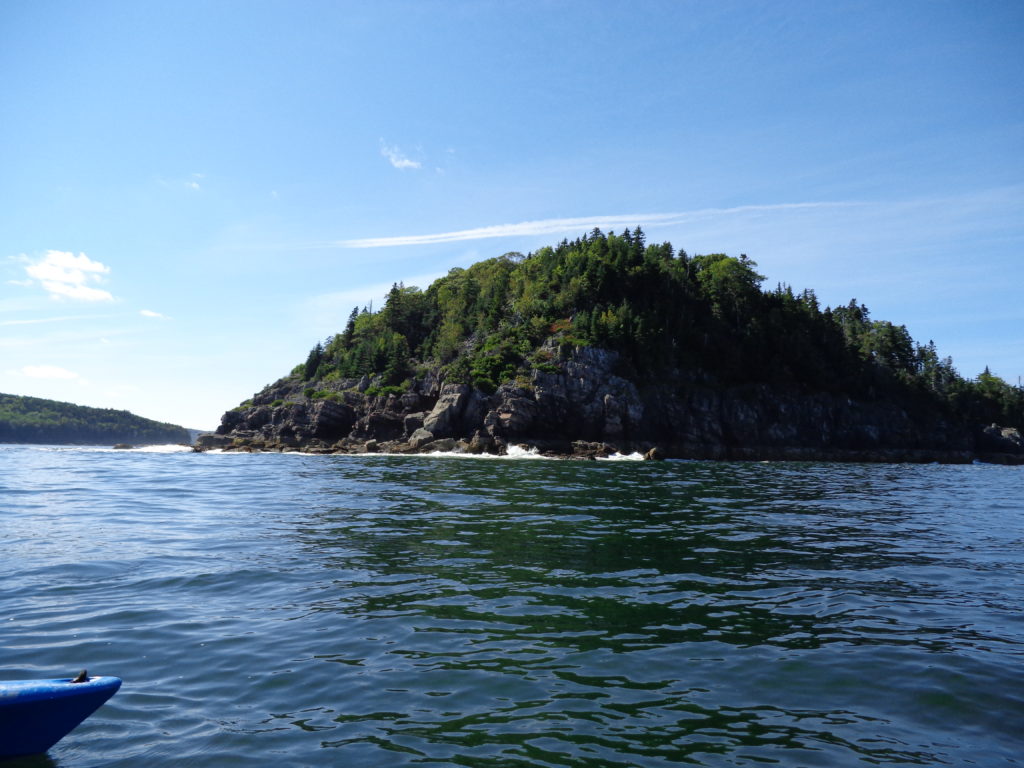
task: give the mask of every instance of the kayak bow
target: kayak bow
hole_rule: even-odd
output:
[[[0,681],[0,757],[4,758],[45,752],[94,712],[120,688],[122,681],[115,677],[87,677],[84,672],[77,678],[69,678],[42,680]]]

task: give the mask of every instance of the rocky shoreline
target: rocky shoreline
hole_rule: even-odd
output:
[[[526,446],[548,456],[588,459],[639,452],[647,458],[869,462],[915,462],[1024,464],[1024,440],[1018,430],[991,426],[973,428],[954,422],[934,410],[912,410],[888,401],[865,402],[825,393],[804,393],[765,385],[719,389],[701,382],[699,375],[680,374],[672,383],[641,386],[617,373],[618,356],[612,351],[579,346],[546,370],[533,369],[527,378],[503,384],[490,394],[469,386],[444,381],[439,369],[428,369],[403,393],[381,393],[379,383],[369,378],[331,381],[329,389],[309,391],[298,376],[286,377],[262,390],[249,402],[226,413],[216,432],[199,435],[195,450],[262,451],[298,451],[310,453],[417,453],[452,452],[505,454],[511,446]]]

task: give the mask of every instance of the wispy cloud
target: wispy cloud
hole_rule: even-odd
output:
[[[21,373],[26,377],[42,379],[62,379],[67,380],[80,378],[79,374],[58,366],[50,365],[40,365],[36,366],[25,366],[21,369]]]
[[[807,202],[767,205],[752,205],[729,208],[710,208],[684,212],[664,213],[648,213],[548,219],[490,226],[432,234],[349,239],[333,242],[330,246],[345,248],[370,248],[391,246],[418,245],[530,235],[577,233],[595,228],[608,229],[623,227],[676,225],[699,219],[753,213],[848,207],[860,204],[845,202]]]
[[[43,288],[55,299],[71,299],[83,301],[111,301],[114,297],[107,291],[93,287],[92,283],[102,282],[102,276],[111,272],[109,267],[80,253],[76,257],[73,253],[49,250],[43,258],[26,266],[25,270],[29,277],[40,282]]]
[[[82,320],[90,319],[107,318],[112,317],[112,315],[75,315],[71,316],[65,316],[31,319],[0,321],[0,327],[9,326],[33,325]]]
[[[422,164],[407,157],[397,146],[387,144],[382,137],[380,140],[380,154],[387,159],[393,167],[401,170],[414,169],[420,169]]]
[[[139,314],[145,317],[154,318],[159,318],[168,319],[166,316],[158,312],[146,309],[141,309]]]

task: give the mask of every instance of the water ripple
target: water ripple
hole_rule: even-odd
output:
[[[380,765],[549,766],[959,765],[1018,766],[1024,695],[1019,673],[1024,655],[1024,485],[1019,467],[452,460],[440,457],[237,455],[127,452],[0,446],[0,519],[8,553],[0,565],[0,639],[7,677],[60,676],[81,668],[126,679],[120,693],[48,755],[15,763],[30,768],[97,766]]]

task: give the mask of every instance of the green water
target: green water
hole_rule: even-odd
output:
[[[1024,751],[1024,470],[1012,467],[966,466],[577,462],[409,457],[177,454],[1,447],[2,530],[9,554],[0,565],[0,645],[7,678],[63,676],[82,667],[125,679],[121,693],[46,756],[17,762],[18,766],[443,765],[480,766],[672,766],[1019,765]]]

